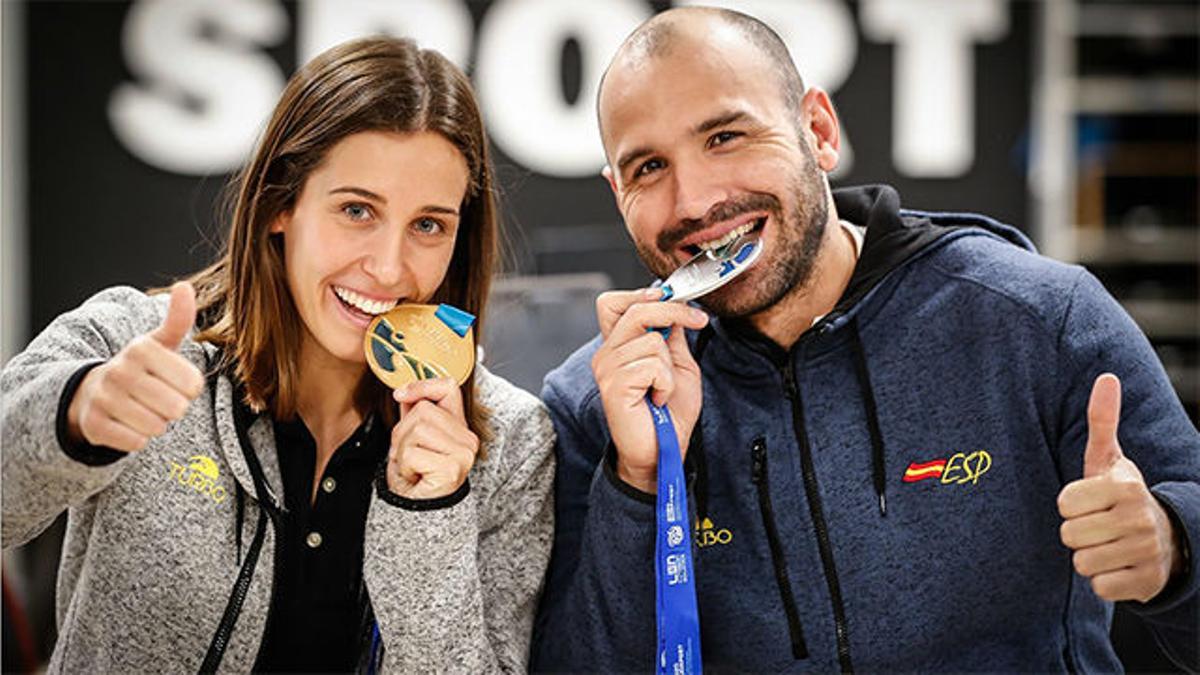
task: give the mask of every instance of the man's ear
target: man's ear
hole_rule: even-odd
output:
[[[602,169],[601,174],[604,178],[609,186],[619,211],[621,206],[619,196],[619,189],[616,183],[616,178],[612,170],[610,165],[606,164]]]
[[[819,168],[828,173],[835,169],[839,161],[840,141],[840,124],[832,102],[827,93],[819,87],[809,87],[801,101],[802,116],[805,124],[804,137],[809,142]]]

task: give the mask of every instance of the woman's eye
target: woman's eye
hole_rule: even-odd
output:
[[[351,203],[343,206],[342,210],[351,220],[359,222],[368,220],[371,216],[371,208],[365,204],[359,203]]]
[[[414,222],[413,226],[416,231],[421,234],[437,234],[445,229],[441,222],[434,219],[427,218],[423,218]]]

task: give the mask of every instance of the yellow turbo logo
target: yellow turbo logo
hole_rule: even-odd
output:
[[[701,548],[714,545],[725,545],[730,543],[732,539],[732,533],[729,529],[723,528],[716,528],[711,520],[707,517],[697,524],[694,537],[699,547]]]
[[[188,488],[205,495],[218,504],[222,503],[227,497],[227,491],[216,483],[219,478],[219,470],[215,460],[200,454],[189,458],[187,465],[176,462],[170,462],[170,476],[182,486]]]

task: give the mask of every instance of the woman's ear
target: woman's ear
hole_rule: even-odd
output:
[[[284,233],[287,225],[290,224],[291,214],[289,211],[283,211],[276,216],[272,221],[268,230],[270,234],[280,234]]]

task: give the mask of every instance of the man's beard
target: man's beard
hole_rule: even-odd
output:
[[[742,317],[756,314],[773,306],[794,290],[801,291],[811,280],[827,227],[828,207],[819,175],[810,159],[804,166],[802,176],[792,180],[788,187],[796,198],[797,208],[786,215],[777,197],[764,194],[748,194],[714,205],[703,219],[687,221],[658,236],[653,248],[635,240],[635,246],[643,263],[658,277],[664,279],[677,268],[674,260],[663,254],[693,232],[701,230],[716,222],[732,219],[744,213],[768,211],[776,233],[770,248],[766,249],[757,263],[740,278],[696,301],[711,313],[723,317]]]

